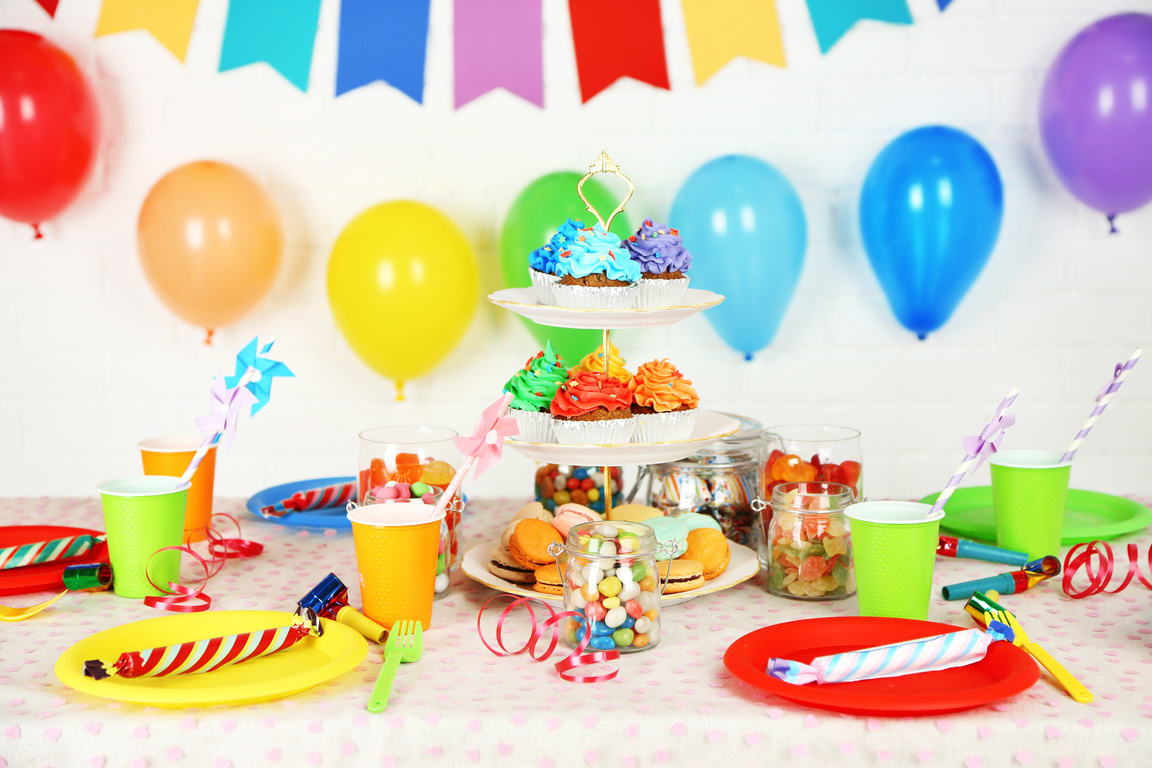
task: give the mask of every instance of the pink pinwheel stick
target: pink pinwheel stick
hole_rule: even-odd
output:
[[[222,429],[205,435],[204,440],[177,484],[175,490],[179,490],[191,487],[191,479],[211,447],[219,438],[223,431]],[[257,370],[253,367],[249,367],[237,384],[237,387],[246,387]],[[258,356],[263,356],[268,353],[275,342],[275,336],[268,342]]]
[[[1075,437],[1069,448],[1062,458],[1060,463],[1071,462],[1081,443],[1088,434],[1105,409],[1121,386],[1128,373],[1135,365],[1142,354],[1142,348],[1136,348],[1127,362],[1119,368],[1098,397],[1096,406],[1084,425]]]
[[[449,502],[457,491],[471,467],[477,460],[477,455],[468,455],[463,461],[461,465],[442,494],[435,510],[435,516],[445,511]],[[510,403],[513,397],[512,393],[506,393],[502,399],[498,415],[502,417],[506,415]]]
[[[942,509],[979,456],[979,453],[967,453],[954,474],[940,494],[932,508],[932,514]],[[1012,388],[1008,394],[997,408],[993,417],[981,433],[981,436],[997,423],[1004,411],[1012,405],[1018,394],[1018,389]],[[993,436],[989,436],[990,441]]]

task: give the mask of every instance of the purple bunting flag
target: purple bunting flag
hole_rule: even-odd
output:
[[[543,49],[541,0],[454,0],[455,108],[460,107],[500,86],[538,106],[543,108]]]

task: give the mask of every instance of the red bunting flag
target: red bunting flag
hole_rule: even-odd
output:
[[[54,18],[58,6],[59,0],[36,0],[37,3],[47,12],[49,16]]]
[[[582,100],[585,103],[623,77],[627,76],[659,88],[670,89],[666,63],[662,23],[659,0],[568,0]]]

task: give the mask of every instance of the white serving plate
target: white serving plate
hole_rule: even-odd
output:
[[[587,309],[573,309],[539,304],[533,288],[506,288],[488,295],[489,301],[543,325],[579,329],[620,329],[653,327],[673,324],[703,310],[720,304],[726,297],[710,291],[690,288],[686,290],[680,305],[646,309],[635,308],[619,310]]]
[[[603,444],[579,444],[537,443],[505,438],[505,445],[530,459],[546,463],[591,466],[639,465],[675,461],[689,456],[715,440],[730,435],[739,430],[740,423],[727,415],[711,411],[699,410],[690,438],[682,440],[652,443]]]
[[[751,579],[758,572],[760,565],[756,552],[749,548],[729,541],[731,554],[728,568],[719,576],[697,589],[662,597],[662,605],[668,606],[686,602],[700,596],[723,591]],[[562,596],[542,593],[505,580],[491,573],[487,568],[492,550],[500,546],[500,541],[496,540],[474,546],[465,553],[461,566],[462,571],[471,578],[483,585],[502,592],[519,596],[534,597],[560,605],[563,601]]]

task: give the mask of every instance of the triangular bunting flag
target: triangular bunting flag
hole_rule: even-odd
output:
[[[184,61],[198,6],[199,0],[166,0],[162,4],[152,0],[104,0],[95,33],[97,37],[127,31],[144,30],[150,33],[180,61]]]
[[[319,14],[320,0],[230,0],[219,67],[222,72],[259,62],[266,62],[302,91],[307,90]]]
[[[342,0],[341,5],[336,91],[337,96],[381,79],[419,103],[423,103],[426,49],[428,34],[430,0]]]
[[[806,0],[817,39],[822,53],[827,53],[858,21],[867,19],[898,24],[912,24],[913,21],[905,0]]]
[[[701,85],[736,57],[741,56],[783,67],[786,63],[775,0],[681,0],[697,85]]]
[[[57,8],[59,0],[35,0],[48,14],[49,16],[54,18]]]
[[[669,89],[659,0],[568,0],[582,99],[585,103],[623,77],[627,76],[660,88]]]
[[[538,106],[543,108],[543,49],[541,0],[454,0],[455,108],[460,107],[500,86]]]

